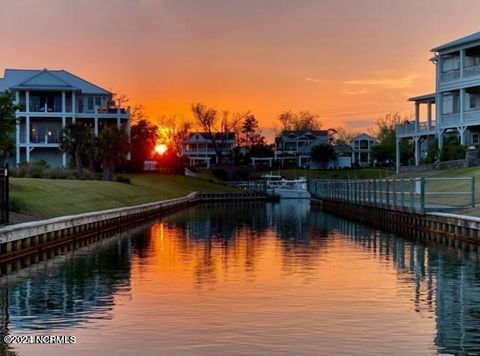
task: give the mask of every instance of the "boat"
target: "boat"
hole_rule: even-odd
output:
[[[310,194],[307,189],[307,179],[304,177],[299,177],[295,179],[286,179],[279,175],[266,174],[261,177],[266,181],[266,190],[268,194],[281,196],[279,198],[292,199],[310,199]]]

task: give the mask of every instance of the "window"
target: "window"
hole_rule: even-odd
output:
[[[480,143],[480,134],[478,133],[472,133],[472,144],[477,145]]]
[[[100,107],[101,105],[101,97],[95,97],[95,106],[96,106]]]
[[[469,108],[471,109],[475,109],[477,107],[476,104],[476,96],[472,95],[469,95]]]
[[[94,97],[90,96],[88,97],[87,98],[87,110],[92,111],[94,110]]]

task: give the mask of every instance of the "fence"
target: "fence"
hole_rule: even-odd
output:
[[[8,170],[8,166],[4,168],[0,168],[0,224],[4,224],[9,222],[9,185]]]
[[[445,211],[471,207],[475,207],[476,198],[476,190],[475,177],[462,177],[458,178],[424,178],[365,180],[309,180],[308,189],[314,198],[345,201],[368,206],[383,207],[393,210],[417,212],[422,214],[426,211]]]

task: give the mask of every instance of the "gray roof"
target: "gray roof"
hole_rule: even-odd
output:
[[[56,89],[80,91],[85,94],[111,95],[111,92],[100,87],[65,70],[51,70],[45,69],[41,70],[19,69],[5,69],[4,77],[0,79],[0,92],[7,90],[26,89],[35,90]]]
[[[423,103],[428,102],[435,102],[436,97],[436,93],[429,93],[431,94],[426,94],[414,97],[409,98],[408,101],[421,102]]]
[[[470,43],[471,42],[480,41],[480,32],[476,32],[467,36],[451,41],[447,43],[434,48],[430,51],[436,52],[441,51],[454,47],[459,46]]]

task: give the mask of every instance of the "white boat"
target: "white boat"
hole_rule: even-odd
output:
[[[297,199],[310,199],[310,194],[307,189],[307,179],[304,177],[300,177],[296,179],[290,179],[292,180],[285,179],[279,175],[266,174],[262,176],[266,181],[267,193],[271,194],[278,195],[282,198]]]

